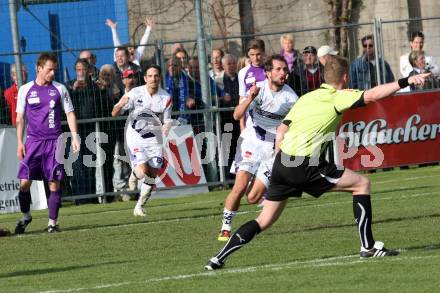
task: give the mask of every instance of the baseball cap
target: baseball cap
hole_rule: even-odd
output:
[[[130,75],[134,75],[136,72],[134,70],[130,69],[127,69],[123,71],[122,76],[124,78],[126,78],[130,76]]]
[[[317,53],[317,51],[315,47],[311,46],[306,46],[308,47],[305,47],[302,53],[311,53],[316,55]]]
[[[339,52],[334,50],[334,49],[327,45],[323,45],[325,46],[322,46],[318,49],[317,54],[318,58],[323,57],[323,56],[328,54],[333,55],[337,55],[338,53]]]

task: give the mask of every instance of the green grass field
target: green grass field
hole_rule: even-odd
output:
[[[399,249],[402,254],[394,258],[359,260],[359,240],[353,218],[351,195],[339,193],[327,194],[318,200],[306,195],[301,199],[292,199],[278,222],[269,230],[257,236],[251,244],[234,254],[221,271],[209,272],[203,270],[204,263],[223,246],[216,239],[220,226],[223,203],[227,190],[189,197],[151,200],[148,204],[146,219],[132,217],[133,202],[102,205],[66,206],[60,210],[60,223],[63,233],[49,234],[43,231],[47,224],[47,211],[33,212],[34,219],[25,235],[0,238],[0,292],[440,292],[440,166],[369,174],[373,184],[372,201],[375,239],[385,242],[387,247]],[[234,228],[258,215],[258,207],[243,203],[240,214],[235,217]],[[0,227],[14,229],[18,214],[0,215]]]

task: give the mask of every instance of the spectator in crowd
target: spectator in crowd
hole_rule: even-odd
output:
[[[355,59],[352,63],[350,67],[350,88],[364,90],[377,86],[378,82],[376,78],[376,68],[379,67],[380,75],[381,80],[383,75],[382,68],[382,60],[383,59],[379,58],[379,64],[376,64],[375,55],[374,44],[374,40],[372,35],[366,35],[361,40],[363,48],[363,55]],[[385,81],[382,83],[388,83],[394,81],[394,76],[388,63],[384,60],[385,66]]]
[[[115,68],[111,64],[106,64],[101,67],[98,81],[97,83],[100,89],[100,98],[97,102],[97,106],[96,117],[110,117],[113,106],[119,99],[123,91],[116,84],[117,77]],[[108,138],[108,142],[100,145],[100,147],[106,152],[106,159],[103,166],[104,174],[104,191],[111,192],[114,190],[112,183],[113,173],[113,161],[115,146],[119,136],[121,135],[122,129],[117,129],[117,124],[113,121],[106,121],[104,122],[100,122],[100,131],[106,133]],[[122,73],[121,75],[121,85],[122,83]]]
[[[178,49],[180,50],[184,50],[184,47],[182,43],[174,43],[172,46],[171,50],[171,54],[174,55]]]
[[[417,75],[422,73],[426,73],[430,72],[426,64],[426,57],[424,51],[420,50],[413,50],[409,55],[409,62],[413,70],[409,74],[409,76]],[[439,79],[435,76],[431,75],[425,79],[424,85],[417,86],[414,84],[410,85],[410,90],[423,89],[430,89],[439,87]]]
[[[127,162],[121,159],[121,157],[125,156],[123,130],[125,126],[125,121],[119,120],[114,122],[116,134],[115,138],[116,140],[114,153],[113,168],[114,171],[113,176],[113,182],[114,192],[124,192],[128,187],[128,190],[132,191],[136,190],[137,185],[137,181],[136,177],[132,174],[130,166]],[[125,87],[124,90],[124,94],[126,94],[134,88],[138,86],[136,77],[136,73],[130,69],[125,69],[122,74],[122,81]],[[121,197],[122,201],[128,201],[132,198],[127,193],[121,193]]]
[[[136,47],[134,46],[127,46],[129,57],[129,61],[139,66],[143,58],[147,42],[153,26],[153,21],[147,17],[144,22],[145,27],[145,31],[140,41],[140,45]],[[112,32],[113,44],[116,47],[120,47],[121,43],[117,31],[117,23],[113,22],[110,18],[106,20],[106,25],[109,26]],[[117,58],[115,49],[115,62]]]
[[[116,83],[116,70],[111,64],[105,64],[101,67],[98,79],[96,83],[100,90],[102,91],[101,95],[105,94],[106,101],[99,101],[98,103],[101,105],[108,102],[112,103],[117,100],[121,96],[121,92],[119,88]],[[98,117],[107,116],[100,111],[99,112]],[[99,108],[108,108],[102,106]],[[107,111],[104,112],[107,113]]]
[[[317,51],[315,47],[311,46],[306,46],[302,52],[303,64],[302,68],[299,74],[292,72],[288,78],[288,85],[294,89],[297,94],[301,96],[306,93],[314,90],[318,88],[323,82],[323,68],[320,64],[317,59]]]
[[[10,115],[11,120],[11,124],[15,126],[16,124],[16,116],[17,97],[18,93],[17,82],[17,77],[16,66],[17,65],[13,64],[10,69],[11,77],[13,83],[11,87],[7,88],[4,94],[8,107]],[[23,63],[22,68],[22,74],[23,84],[27,83],[28,74],[25,66]]]
[[[166,89],[169,94],[173,97],[173,111],[177,111],[181,112],[186,110],[192,105],[194,101],[188,101],[188,81],[189,77],[183,72],[181,59],[174,56],[167,61],[167,69],[165,78],[166,82]],[[181,124],[187,124],[191,116],[187,114],[180,114],[177,119]]]
[[[10,111],[3,93],[4,93],[4,91],[2,87],[0,85],[0,125],[3,124],[7,125],[11,124]],[[1,79],[0,82],[1,84]]]
[[[211,53],[211,68],[209,71],[209,75],[216,83],[219,87],[223,89],[224,87],[223,81],[224,71],[222,64],[222,59],[224,56],[224,52],[220,49],[213,49]]]
[[[175,51],[173,55],[181,60],[181,65],[183,70],[187,73],[189,72],[189,66],[188,62],[189,60],[189,56],[186,50],[182,48],[178,47]]]
[[[417,31],[412,33],[410,38],[410,42],[411,51],[419,51],[423,50],[424,44],[424,35],[421,31]],[[413,67],[410,63],[409,58],[410,53],[406,53],[400,57],[400,72],[403,77],[409,76],[409,73],[413,71]],[[440,67],[434,57],[429,55],[424,54],[425,56],[425,63],[428,70],[435,76],[440,76]]]
[[[302,52],[303,56],[304,70],[303,68],[302,75],[306,86],[305,91],[301,94],[312,91],[320,87],[321,83],[323,83],[323,68],[318,61],[317,56],[317,51],[315,47],[311,46],[307,46]]]
[[[294,40],[293,35],[289,34],[288,34],[280,36],[280,41],[281,49],[280,53],[285,59],[288,65],[289,73],[291,73],[294,71],[298,74],[301,70],[301,58],[300,54],[298,50],[294,49]]]
[[[67,85],[73,105],[76,111],[77,119],[92,119],[96,117],[97,107],[100,100],[100,90],[97,85],[93,82],[89,71],[91,67],[87,59],[77,59],[74,65],[76,76],[73,80],[69,81]],[[70,179],[71,189],[72,195],[91,194],[96,192],[95,168],[85,165],[82,159],[79,159],[72,163],[73,175]],[[95,125],[90,123],[80,123],[78,126],[78,133],[81,139],[82,146],[80,149],[79,158],[83,158],[86,155],[94,155],[86,146],[85,141],[88,135],[95,131]],[[93,200],[88,199],[81,199],[74,202],[78,204],[93,202]]]
[[[334,49],[327,45],[322,45],[317,51],[317,56],[322,67],[324,67],[328,60],[329,60],[338,54],[338,51],[335,51]]]
[[[99,74],[99,70],[96,66],[96,57],[91,51],[87,50],[84,50],[80,52],[79,58],[82,59],[86,59],[89,64],[89,74],[92,80],[92,81],[96,81],[98,78]]]
[[[239,100],[239,88],[237,70],[237,57],[231,54],[226,54],[222,59],[222,65],[224,69],[224,73],[223,80],[225,96],[220,103],[220,107],[237,107]],[[229,150],[228,166],[231,166],[235,155],[237,144],[238,139],[240,135],[240,126],[239,122],[233,119],[233,111],[229,111],[225,112],[221,112],[221,131],[227,131],[227,124],[230,124],[232,127],[232,135],[231,144]],[[225,172],[231,180],[235,176],[229,172]]]
[[[239,58],[237,62],[237,72],[238,72],[243,68],[250,64],[249,58],[245,56],[243,56]]]
[[[211,105],[204,105],[202,98],[202,94],[200,80],[200,75],[199,62],[198,58],[195,56],[188,61],[189,69],[188,89],[187,108],[190,109],[202,109],[206,106],[209,108]],[[191,114],[189,119],[192,126],[195,134],[202,132],[204,129],[203,114]],[[209,77],[211,93],[212,101],[214,104],[217,97],[221,101],[224,97],[224,91],[216,85],[215,81]]]
[[[120,47],[116,49],[116,53],[115,70],[116,70],[115,81],[121,93],[124,92],[124,85],[122,81],[122,75],[123,71],[128,69],[134,71],[136,76],[137,82],[139,85],[143,84],[142,74],[140,66],[137,65],[129,60],[129,52],[127,48],[123,47]]]

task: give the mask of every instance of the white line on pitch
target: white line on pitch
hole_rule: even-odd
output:
[[[286,269],[291,269],[320,267],[341,266],[352,265],[360,263],[368,263],[368,260],[360,260],[358,255],[350,255],[348,256],[342,256],[327,258],[323,258],[304,261],[296,261],[285,263],[271,264],[258,266],[254,266],[232,269],[227,269],[216,271],[194,273],[194,274],[175,275],[156,278],[147,279],[143,281],[114,283],[105,284],[92,287],[73,288],[53,290],[41,291],[38,293],[54,293],[75,292],[87,290],[94,290],[119,287],[126,286],[144,284],[174,280],[179,280],[203,277],[214,277],[220,275],[255,272],[263,270],[278,271]],[[416,260],[438,258],[440,255],[433,256],[411,256],[407,257],[403,256],[399,256],[390,258],[386,258],[386,261],[401,261]]]

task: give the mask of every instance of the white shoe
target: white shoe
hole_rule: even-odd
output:
[[[144,217],[146,216],[146,214],[143,208],[141,207],[135,207],[133,211],[133,215],[135,216],[139,216]]]

